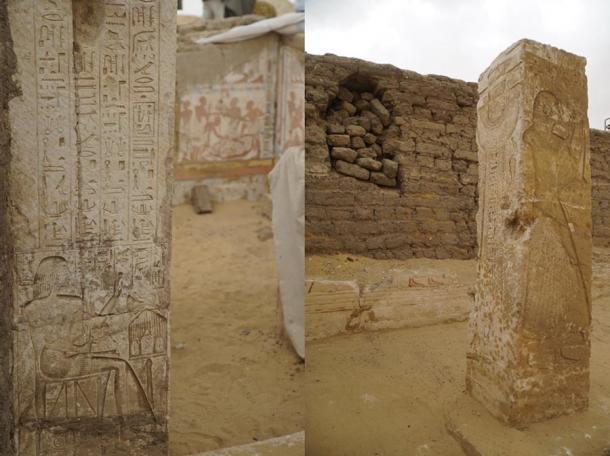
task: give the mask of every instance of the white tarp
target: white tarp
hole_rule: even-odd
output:
[[[262,20],[251,24],[235,27],[227,31],[209,37],[201,38],[194,41],[198,44],[225,43],[229,43],[252,39],[271,32],[287,35],[303,32],[305,13],[289,13],[274,18]]]
[[[304,149],[300,147],[291,147],[286,150],[269,174],[269,179],[273,204],[272,217],[272,222],[278,270],[280,299],[283,313],[283,322],[285,330],[299,356],[305,358],[304,315],[304,228],[305,224],[304,207]]]

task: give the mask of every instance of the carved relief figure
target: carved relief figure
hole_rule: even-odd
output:
[[[585,340],[580,336],[581,330],[589,325],[589,277],[584,272],[580,257],[586,255],[573,233],[575,223],[567,206],[572,204],[573,199],[582,200],[580,189],[584,185],[586,152],[583,141],[573,141],[579,125],[574,114],[552,92],[540,91],[534,99],[532,125],[524,132],[524,140],[530,149],[533,163],[534,197],[539,201],[536,205],[543,215],[532,228],[531,243],[537,247],[531,254],[531,260],[528,265],[528,292],[523,326],[533,334],[543,334],[555,341],[558,356],[563,346],[585,345]]]
[[[124,408],[128,385],[133,385],[135,393],[144,410],[154,416],[154,410],[140,378],[129,361],[121,355],[118,347],[113,346],[110,328],[104,318],[88,314],[81,296],[74,293],[71,281],[74,276],[65,259],[59,256],[52,256],[41,260],[35,275],[33,287],[33,299],[23,304],[23,312],[36,359],[34,361],[35,371],[34,414],[37,420],[58,420],[63,421],[83,416],[99,418],[115,414],[121,417],[128,413]],[[109,404],[111,395],[115,399]]]

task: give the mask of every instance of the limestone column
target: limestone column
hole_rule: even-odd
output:
[[[478,225],[479,263],[476,303],[470,318],[470,342],[467,364],[467,390],[495,415],[510,424],[518,426],[585,409],[588,403],[591,312],[591,188],[585,59],[562,50],[528,40],[521,40],[503,52],[480,77],[477,132],[480,168]]]
[[[0,237],[2,246],[0,312],[0,454],[8,456],[167,455],[169,323],[170,161],[173,138],[175,46],[175,2],[159,0],[7,0],[0,5],[1,64],[0,73]]]

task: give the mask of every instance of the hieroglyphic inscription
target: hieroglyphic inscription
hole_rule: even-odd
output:
[[[73,241],[73,220],[74,210],[73,191],[75,162],[72,147],[72,66],[72,24],[69,3],[45,0],[32,3],[35,28],[35,59],[37,79],[37,121],[39,193],[39,227],[41,247],[52,247],[64,245]]]
[[[9,404],[15,412],[15,447],[19,456],[100,454],[167,455],[168,329],[168,264],[169,222],[167,157],[172,145],[173,105],[159,100],[174,100],[174,5],[158,0],[9,0],[11,33],[22,37],[14,43],[25,95],[11,106],[11,224],[16,252],[11,292],[14,298],[13,326],[14,404]],[[24,39],[24,30],[34,27],[34,41]]]
[[[476,302],[470,318],[471,339],[468,356],[467,389],[497,416],[511,424],[520,425],[580,410],[587,406],[590,335],[591,225],[590,174],[588,154],[587,98],[584,59],[560,50],[524,39],[501,54],[480,78],[477,133],[480,163],[478,230],[480,260]]]
[[[101,119],[102,151],[101,176],[101,204],[102,209],[101,230],[102,239],[110,241],[128,241],[128,194],[129,178],[128,159],[130,126],[129,125],[129,59],[130,55],[129,8],[126,1],[105,1],[106,12],[102,40],[99,47],[101,88]]]
[[[133,46],[130,65],[131,93],[131,149],[130,166],[131,176],[129,193],[130,215],[130,239],[137,241],[152,239],[155,233],[157,215],[156,200],[156,182],[158,175],[158,142],[157,138],[158,126],[157,107],[159,102],[158,93],[159,63],[159,18],[157,5],[150,2],[140,2],[132,8],[132,20],[130,41]]]

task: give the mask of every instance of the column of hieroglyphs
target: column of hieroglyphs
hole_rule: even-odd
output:
[[[523,39],[501,54],[480,77],[477,133],[480,165],[478,229],[480,261],[476,304],[470,319],[471,338],[468,356],[467,389],[495,415],[515,426],[584,409],[588,404],[591,303],[591,195],[585,59],[558,49]]]
[[[0,415],[10,417],[0,431],[0,454],[21,456],[140,455],[167,455],[168,344],[169,292],[168,274],[170,233],[168,196],[170,172],[168,161],[173,138],[175,45],[175,3],[163,0],[8,0],[0,32],[8,42],[14,65],[3,65],[1,81],[14,81],[16,88],[10,95],[1,90],[2,114],[9,117],[10,137],[0,144],[4,158],[0,200],[7,222],[1,228],[10,272],[2,286],[9,290],[0,306],[4,308],[2,327],[13,327],[1,344],[13,370],[0,378]]]

